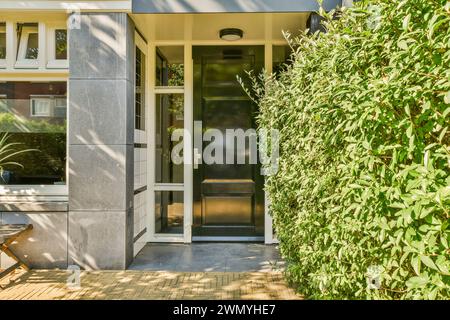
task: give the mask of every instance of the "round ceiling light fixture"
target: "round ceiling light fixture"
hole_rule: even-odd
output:
[[[221,30],[220,31],[220,37],[222,40],[231,41],[236,41],[242,39],[243,35],[243,31],[241,29],[235,28],[226,28]]]

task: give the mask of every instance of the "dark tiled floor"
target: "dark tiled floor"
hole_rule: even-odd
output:
[[[144,247],[136,257],[129,269],[134,270],[169,271],[204,272],[236,272],[259,271],[279,271],[283,269],[284,263],[279,254],[277,246],[251,243],[195,243],[191,244],[149,244]]]

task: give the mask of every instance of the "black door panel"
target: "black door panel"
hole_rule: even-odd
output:
[[[245,46],[241,47],[193,47],[194,67],[194,120],[202,122],[203,131],[210,128],[219,130],[222,134],[221,150],[225,161],[227,152],[234,151],[234,164],[207,164],[203,162],[194,172],[194,210],[193,237],[232,237],[241,237],[253,240],[257,237],[262,237],[264,229],[264,207],[263,178],[260,174],[260,165],[250,163],[250,150],[249,139],[246,139],[245,147],[237,148],[237,140],[227,141],[225,134],[227,129],[241,129],[245,131],[256,128],[254,117],[257,111],[256,105],[248,97],[237,80],[237,76],[245,79],[249,78],[245,72],[252,71],[256,74],[262,71],[264,60],[264,48],[260,46]],[[245,163],[237,164],[239,156],[245,159]],[[210,142],[203,142],[203,149],[207,148]]]

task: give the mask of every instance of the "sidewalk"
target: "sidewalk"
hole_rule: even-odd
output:
[[[28,299],[32,300],[49,299],[184,299],[206,300],[223,299],[302,299],[286,283],[281,272],[198,272],[136,271],[81,271],[81,288],[77,290],[68,288],[66,283],[69,275],[68,271],[54,270],[32,270],[31,272],[13,276],[18,280],[5,285],[5,280],[1,280],[4,290],[0,289],[0,300],[11,299]]]

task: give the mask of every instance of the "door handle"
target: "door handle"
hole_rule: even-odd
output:
[[[194,148],[193,151],[193,159],[194,169],[198,169],[198,166],[201,162],[201,155],[198,151],[198,148]]]

